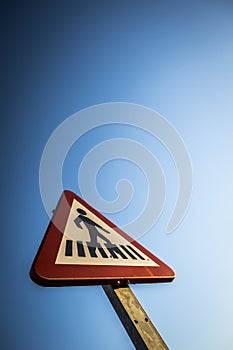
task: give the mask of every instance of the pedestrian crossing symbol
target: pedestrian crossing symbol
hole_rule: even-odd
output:
[[[141,266],[157,266],[159,265],[152,260],[122,236],[117,233],[114,229],[110,227],[103,221],[82,205],[74,198],[72,205],[56,260],[56,264],[79,264],[108,265]]]
[[[116,282],[121,283],[138,283],[171,281],[175,276],[174,271],[160,260],[95,210],[75,194],[69,191],[64,191],[58,205],[40,248],[34,261],[31,270],[31,277],[38,284],[47,286],[70,285],[107,284]]]

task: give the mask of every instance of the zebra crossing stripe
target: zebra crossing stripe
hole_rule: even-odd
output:
[[[78,256],[83,257],[87,256],[85,255],[85,251],[83,245],[84,244],[80,241],[77,241]]]
[[[141,260],[145,260],[144,256],[143,258],[142,255],[139,254],[132,246],[128,245],[127,246],[132,252],[133,250],[133,253],[137,255]]]
[[[137,259],[124,245],[120,245],[120,246],[133,260],[137,260]]]
[[[101,257],[105,259],[110,258],[117,259],[121,258],[124,259],[128,259],[130,258],[137,261],[138,257],[141,261],[146,259],[140,254],[131,246],[129,245],[125,246],[121,244],[122,245],[111,244],[105,243],[105,248],[102,247],[100,243],[97,243],[97,246],[94,246],[89,242],[76,241],[77,251],[77,256],[80,257],[88,257],[86,256],[86,252],[83,246],[87,246],[89,254],[91,258],[98,258],[97,251],[100,253]],[[66,257],[70,257],[75,256],[75,254],[73,250],[73,241],[69,239],[67,239],[65,245],[65,255]],[[106,254],[106,250],[108,251],[110,255]]]
[[[100,253],[103,258],[108,258],[108,256],[100,244],[98,242],[97,247]]]
[[[72,245],[72,240],[67,240],[66,243],[65,256],[67,256],[71,257],[73,255],[72,252],[73,252]]]

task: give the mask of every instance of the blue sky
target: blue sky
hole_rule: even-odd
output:
[[[177,276],[172,284],[131,286],[134,292],[171,349],[218,349],[231,350],[233,345],[232,326],[233,306],[232,302],[233,280],[232,266],[233,222],[232,214],[233,168],[231,163],[233,144],[232,94],[233,84],[233,4],[229,1],[100,1],[17,2],[9,1],[1,5],[2,59],[2,127],[1,148],[2,168],[1,172],[2,214],[2,286],[1,290],[2,338],[3,349],[12,350],[17,348],[26,350],[57,349],[133,349],[131,342],[100,287],[44,288],[35,285],[29,278],[29,269],[49,221],[41,200],[39,186],[39,164],[44,147],[53,130],[70,115],[86,107],[100,103],[118,101],[140,104],[158,111],[173,124],[183,138],[191,156],[194,178],[193,196],[187,217],[172,235],[165,235],[165,227],[172,209],[177,188],[176,172],[173,164],[160,144],[149,137],[134,130],[109,128],[86,135],[86,139],[75,144],[64,165],[63,186],[78,193],[77,168],[89,145],[113,135],[133,138],[147,145],[159,159],[164,168],[168,189],[164,212],[156,226],[140,239],[141,243],[175,269]],[[104,196],[111,197],[112,189],[105,186],[107,179],[114,177],[116,167],[104,169],[98,185]],[[144,189],[145,183],[140,174],[128,165],[127,172]],[[120,225],[126,218],[123,212],[109,218]],[[141,202],[136,194],[134,205],[135,210],[140,210]],[[119,163],[119,176],[123,175],[123,165]]]

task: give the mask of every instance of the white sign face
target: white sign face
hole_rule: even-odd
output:
[[[74,198],[68,219],[65,228],[63,237],[59,249],[55,264],[84,265],[103,265],[108,266],[112,265],[123,266],[142,266],[159,267],[159,265],[152,260],[145,254],[127,240],[90,211],[75,199]]]

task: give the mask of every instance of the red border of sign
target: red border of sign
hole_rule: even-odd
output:
[[[53,217],[48,227],[43,240],[38,251],[31,268],[30,275],[33,281],[38,284],[44,286],[58,286],[81,285],[97,285],[116,284],[142,283],[171,282],[175,277],[175,273],[172,269],[151,253],[135,241],[124,232],[118,228],[111,222],[74,193],[67,190],[63,192]],[[56,259],[62,238],[63,234],[60,230],[64,230],[74,198],[78,201],[94,214],[106,223],[109,227],[113,228],[120,234],[159,265],[159,267],[137,266],[117,266],[83,265],[69,265],[55,264]]]

